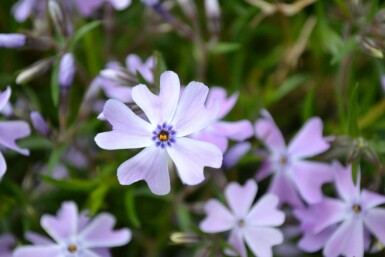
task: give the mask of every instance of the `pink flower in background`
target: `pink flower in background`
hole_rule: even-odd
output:
[[[29,155],[29,150],[20,148],[16,143],[16,140],[30,135],[30,129],[28,123],[21,121],[0,121],[0,145],[6,148],[11,149],[21,154],[25,155]],[[6,107],[10,98],[11,94],[11,89],[9,86],[4,92],[0,92],[0,110]],[[3,155],[0,151],[0,180],[7,169],[7,166]]]
[[[301,220],[301,228],[304,233],[304,237],[299,241],[299,246],[303,251],[314,252],[323,248],[323,255],[329,257],[336,257],[342,255],[348,257],[360,257],[364,256],[364,250],[369,248],[369,233],[373,234],[382,244],[385,244],[385,209],[377,207],[385,203],[385,197],[376,193],[365,190],[360,191],[360,174],[358,174],[357,185],[353,183],[351,166],[345,167],[336,162],[333,165],[335,173],[335,183],[340,199],[326,198],[321,202],[304,209],[300,209],[296,211],[296,216]]]
[[[12,255],[13,249],[14,245],[15,247],[16,241],[13,235],[9,234],[2,234],[4,235],[0,235],[0,256],[3,257],[11,257]]]
[[[329,164],[327,164],[315,161],[305,160],[305,158],[312,157],[325,151],[329,148],[329,145],[323,137],[322,134],[323,125],[321,119],[317,118],[312,118],[306,122],[290,143],[286,146],[283,136],[272,118],[268,112],[263,110],[261,119],[257,120],[255,126],[257,138],[262,141],[269,151],[269,155],[264,162],[261,168],[257,174],[257,180],[261,180],[270,175],[274,174],[268,191],[275,194],[280,198],[280,203],[287,203],[296,207],[303,206],[300,196],[308,203],[315,203],[321,201],[323,197],[321,188],[324,183],[329,182],[333,180],[333,173]]]
[[[227,169],[232,167],[236,165],[243,156],[250,150],[251,146],[250,142],[241,142],[243,143],[238,143],[233,146],[227,150],[224,156],[223,165]]]
[[[222,163],[222,153],[215,145],[185,137],[208,126],[215,120],[218,110],[206,108],[205,102],[209,89],[200,82],[190,82],[180,96],[180,83],[177,74],[171,71],[162,73],[160,80],[160,95],[155,95],[143,83],[132,88],[132,100],[143,110],[149,121],[147,121],[136,115],[133,111],[120,101],[112,99],[107,101],[104,107],[103,114],[106,119],[112,126],[112,131],[100,133],[94,138],[99,147],[109,150],[145,148],[139,153],[119,166],[118,171],[118,179],[121,184],[128,185],[144,179],[153,193],[162,195],[170,192],[170,181],[168,167],[168,158],[172,159],[176,166],[179,176],[184,184],[193,185],[201,183],[204,179],[203,170],[205,166],[219,168]]]
[[[272,246],[283,243],[283,236],[280,230],[275,227],[283,224],[285,217],[284,213],[277,209],[278,199],[275,195],[267,194],[261,197],[259,201],[252,205],[257,192],[257,184],[252,180],[248,180],[243,187],[234,182],[229,184],[225,190],[225,196],[229,206],[230,210],[217,200],[213,199],[209,200],[205,206],[205,211],[207,216],[200,224],[200,228],[203,232],[210,233],[214,233],[230,231],[229,243],[237,253],[229,249],[225,251],[230,255],[239,255],[243,257],[247,257],[247,252],[244,241],[255,255],[259,257],[268,257],[272,256]]]
[[[200,140],[212,143],[219,147],[223,153],[227,150],[228,140],[243,141],[253,135],[253,127],[250,121],[244,120],[233,122],[221,121],[231,110],[234,106],[236,102],[238,97],[238,93],[234,93],[231,97],[227,98],[227,93],[225,89],[218,87],[214,87],[210,89],[206,104],[207,108],[212,108],[215,104],[219,104],[219,113],[215,122],[209,126],[204,129],[197,132],[191,135],[191,137]]]
[[[41,225],[52,238],[52,239],[46,237],[32,232],[28,232],[25,237],[35,245],[17,247],[15,251],[13,257],[106,257],[110,256],[108,248],[125,245],[131,240],[131,231],[125,228],[117,230],[112,230],[115,223],[115,218],[110,214],[106,213],[102,213],[91,219],[87,218],[84,213],[79,214],[75,202],[64,202],[61,207],[56,216],[48,215],[43,215],[41,219]]]

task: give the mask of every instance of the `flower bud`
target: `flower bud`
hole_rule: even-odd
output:
[[[208,27],[211,33],[217,34],[219,32],[220,28],[220,7],[218,1],[219,0],[206,0],[204,1],[205,7],[206,15],[208,19]]]
[[[26,42],[26,36],[22,34],[15,33],[5,34],[0,33],[0,47],[7,48],[19,48],[24,46]]]
[[[30,117],[33,126],[40,134],[44,135],[48,135],[50,131],[50,130],[46,122],[42,116],[39,112],[33,111],[35,112],[31,112]]]
[[[175,232],[171,234],[170,239],[173,243],[178,244],[192,244],[201,241],[201,237],[198,235],[194,233],[190,232]]]
[[[50,16],[54,24],[55,28],[61,35],[66,36],[67,36],[67,27],[65,17],[62,10],[60,6],[57,2],[53,0],[49,0],[48,3],[48,8]]]
[[[112,69],[106,68],[108,69],[103,69],[100,73],[101,76],[106,79],[118,82],[124,84],[128,84],[126,83],[132,80],[132,79],[128,73],[121,69],[120,70]]]
[[[47,59],[41,60],[33,64],[22,71],[16,78],[16,83],[19,84],[25,84],[29,82],[31,80],[46,72],[48,70],[52,63],[52,59],[51,58]]]
[[[73,55],[70,53],[66,53],[61,59],[60,63],[59,72],[59,83],[62,88],[69,88],[72,84],[76,69],[75,61]]]

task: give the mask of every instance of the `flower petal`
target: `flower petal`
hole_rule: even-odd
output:
[[[109,1],[116,10],[122,10],[126,8],[131,4],[131,0],[109,0]]]
[[[76,204],[73,202],[64,202],[58,212],[57,216],[47,215],[43,215],[41,219],[41,225],[46,231],[56,242],[60,242],[68,240],[72,236],[77,235],[78,226],[77,228],[78,220],[78,210]]]
[[[177,132],[177,137],[182,137],[191,134],[200,130],[206,127],[212,123],[217,117],[218,109],[218,105],[210,109],[205,107],[205,102],[208,92],[208,87],[201,83],[197,82],[190,82],[184,90],[179,102],[173,118],[172,122]]]
[[[164,122],[169,123],[176,109],[179,100],[180,84],[179,79],[177,74],[171,71],[167,71],[161,74],[160,81],[160,91],[159,96],[152,93],[145,85],[141,84],[133,87],[132,92],[132,97],[135,103],[143,110],[150,122],[154,125],[160,125],[164,123]]]
[[[230,234],[228,241],[229,245],[230,245],[238,252],[235,252],[231,249],[225,249],[225,253],[228,255],[232,256],[236,256],[247,257],[247,252],[243,239],[241,232],[239,229],[233,229]]]
[[[355,198],[356,194],[356,187],[353,182],[351,166],[349,164],[346,168],[342,166],[339,162],[335,161],[332,165],[333,165],[336,186],[338,193],[342,199],[343,199],[347,202],[351,201]]]
[[[295,183],[300,194],[305,201],[311,204],[313,204],[321,201],[323,197],[322,189],[322,185],[327,182],[331,182],[333,179],[333,171],[330,165],[318,162],[310,161],[297,161],[292,163],[292,167],[291,168],[293,176],[293,182]]]
[[[221,119],[227,115],[231,110],[234,106],[238,98],[239,94],[238,92],[237,92],[233,94],[228,98],[227,97],[227,92],[224,88],[218,87],[211,87],[206,101],[206,107],[209,109],[215,106],[216,102],[219,104],[219,112],[217,118],[217,119]]]
[[[207,216],[200,224],[199,226],[202,231],[208,233],[215,233],[220,232],[227,231],[233,228],[235,223],[235,218],[233,215],[223,204],[216,200],[213,199],[208,201],[205,205],[204,209]]]
[[[12,6],[12,11],[13,15],[18,22],[22,22],[26,20],[30,15],[33,10],[35,3],[35,1],[33,0],[20,0]]]
[[[367,228],[374,234],[376,238],[382,242],[382,244],[385,244],[385,209],[381,208],[374,208],[367,211],[366,214],[364,218],[364,222]]]
[[[225,190],[225,196],[229,205],[231,210],[235,213],[237,218],[245,218],[250,209],[251,206],[255,198],[258,189],[256,182],[250,179],[242,186],[235,182],[229,183]]]
[[[167,151],[175,164],[176,165],[179,176],[184,184],[191,185],[195,185],[201,183],[204,179],[204,175],[203,171],[206,166],[214,168],[220,168],[222,164],[222,153],[219,148],[212,144],[188,138],[177,138],[175,143],[171,147],[167,147]]]
[[[364,255],[364,235],[363,222],[361,218],[352,217],[348,219],[341,224],[336,231],[330,238],[327,242],[323,250],[324,256],[332,257],[336,257],[342,255],[346,256],[363,257]]]
[[[104,257],[102,256],[96,252],[92,250],[84,249],[82,252],[81,257]]]
[[[282,225],[285,219],[285,214],[278,209],[278,205],[279,201],[278,197],[272,194],[265,194],[253,207],[248,214],[246,223],[255,226],[277,226]]]
[[[228,169],[236,165],[243,156],[250,150],[251,146],[250,142],[243,142],[235,145],[229,149],[227,151],[224,156],[223,166],[227,169]]]
[[[11,95],[11,88],[8,86],[6,90],[4,92],[0,92],[0,110],[1,110],[5,107],[9,100]]]
[[[278,196],[280,201],[280,204],[287,203],[294,207],[302,207],[303,203],[299,197],[294,184],[288,175],[284,173],[279,172],[272,178],[272,182],[270,183],[269,192],[274,194]]]
[[[212,130],[213,130],[219,135],[225,136],[230,139],[237,141],[243,141],[252,136],[254,131],[253,132],[253,127],[250,121],[246,120],[240,120],[242,121],[232,122],[226,122],[224,121],[213,124]]]
[[[312,233],[305,233],[298,243],[298,248],[306,252],[314,252],[318,251],[323,248],[323,247],[327,241],[332,235],[335,231],[336,230],[336,226],[329,226],[329,227],[323,230],[319,233],[314,234]]]
[[[265,178],[273,173],[274,173],[273,165],[272,165],[271,161],[267,160],[264,160],[256,174],[256,180],[259,181],[263,180]]]
[[[23,246],[19,247],[14,251],[13,256],[14,257],[37,257],[35,256],[42,257],[61,257],[62,255],[62,247],[59,245],[50,245],[48,246]]]
[[[123,185],[127,185],[131,184],[140,180],[145,180],[149,187],[151,191],[155,194],[159,195],[163,195],[169,193],[170,189],[170,181],[168,169],[168,157],[166,151],[154,145],[146,148],[136,155],[119,166],[118,171],[118,176],[119,182]]]
[[[323,152],[327,150],[330,146],[322,136],[323,124],[321,118],[315,117],[307,121],[301,129],[291,141],[288,147],[289,154],[298,158],[303,158],[310,157]]]
[[[16,140],[27,136],[31,133],[29,125],[26,122],[22,121],[4,121],[0,122],[0,144],[13,150],[21,154],[25,155],[29,155],[29,150],[20,148],[16,143]]]
[[[7,168],[7,166],[6,162],[2,153],[0,151],[0,182],[5,173]]]
[[[212,132],[211,130],[207,129],[203,129],[190,135],[187,137],[192,138],[201,141],[207,142],[216,145],[223,153],[226,151],[228,144],[228,139],[225,137]]]
[[[126,244],[130,241],[131,237],[131,231],[125,228],[124,229],[114,230],[113,228],[116,222],[115,218],[111,214],[105,213],[101,213],[94,218],[79,234],[79,237],[86,248],[95,248],[112,247],[121,246]]]
[[[283,242],[283,235],[281,231],[277,229],[273,228],[265,227],[256,227],[252,226],[250,227],[246,227],[244,233],[244,237],[246,242],[248,246],[254,254],[259,257],[273,257],[272,250],[272,246],[280,244]]]
[[[108,248],[95,248],[91,250],[93,251],[91,252],[93,252],[101,256],[102,257],[112,257],[110,252]]]
[[[50,245],[55,244],[52,240],[46,237],[41,235],[34,232],[28,231],[27,233],[26,231],[25,237],[26,239],[35,245]]]
[[[285,141],[281,132],[275,123],[273,119],[269,113],[265,110],[261,111],[262,118],[257,120],[255,124],[255,129],[256,137],[263,142],[268,149],[273,152],[281,152],[285,150],[286,146]]]
[[[381,195],[377,193],[372,192],[364,189],[361,193],[361,201],[365,209],[369,209],[385,203],[385,196]]]

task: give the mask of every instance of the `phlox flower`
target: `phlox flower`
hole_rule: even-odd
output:
[[[231,110],[234,106],[236,102],[238,97],[238,93],[234,93],[233,95],[228,98],[226,97],[227,93],[225,89],[218,87],[214,87],[210,89],[206,104],[207,107],[210,108],[215,104],[219,104],[219,112],[216,121],[209,126],[191,135],[191,137],[199,140],[206,141],[212,143],[216,145],[220,148],[223,153],[226,151],[228,144],[228,139],[234,140],[239,142],[245,140],[253,135],[253,127],[250,121],[246,120],[243,120],[235,122],[221,121]]]
[[[207,166],[219,169],[222,163],[222,153],[215,145],[185,137],[210,125],[216,117],[216,108],[208,109],[204,106],[209,89],[200,82],[190,82],[180,97],[180,83],[177,74],[171,71],[165,71],[160,78],[160,95],[155,95],[143,83],[132,88],[132,99],[144,112],[149,121],[141,118],[123,103],[114,99],[108,100],[104,106],[103,115],[112,126],[112,131],[100,133],[94,138],[99,147],[109,150],[120,149],[133,149],[146,147],[140,153],[121,164],[118,170],[118,179],[121,184],[128,185],[144,179],[152,192],[159,195],[167,194],[170,190],[170,181],[168,169],[168,158],[172,158],[182,182],[188,185],[195,185],[201,183],[204,179],[203,167]]]
[[[11,257],[12,255],[13,248],[16,242],[16,241],[13,235],[9,234],[2,234],[4,235],[0,235],[0,256],[3,257]]]
[[[130,241],[131,235],[131,231],[125,228],[117,230],[112,230],[116,220],[110,213],[102,213],[91,219],[86,216],[84,212],[79,214],[75,202],[64,202],[61,207],[56,216],[48,215],[43,215],[40,222],[45,231],[51,236],[53,240],[42,235],[31,232],[26,233],[26,238],[35,245],[24,246],[18,247],[15,251],[13,257],[110,257],[108,248],[125,245]]]
[[[200,224],[200,228],[203,232],[210,233],[215,233],[227,231],[231,231],[228,242],[236,251],[236,253],[231,250],[226,250],[227,254],[234,256],[238,254],[243,257],[247,257],[247,252],[244,241],[255,255],[259,257],[267,257],[272,256],[272,246],[277,245],[283,242],[283,236],[281,231],[275,227],[283,224],[285,217],[284,213],[277,209],[278,199],[274,194],[267,194],[263,196],[252,206],[255,197],[257,192],[257,185],[254,180],[249,180],[242,186],[232,181],[225,189],[225,197],[230,208],[230,210],[217,200],[213,199],[209,200],[205,206],[205,211],[207,216]]]
[[[0,121],[0,144],[2,147],[11,149],[21,154],[25,155],[29,155],[29,150],[20,148],[16,143],[16,140],[30,135],[30,129],[28,124],[24,121]],[[7,106],[11,95],[11,89],[12,88],[8,87],[4,92],[0,92],[0,111]],[[7,166],[3,155],[0,151],[0,180],[5,173]]]
[[[273,119],[267,111],[263,109],[262,113],[262,118],[256,121],[255,128],[257,138],[262,141],[269,151],[269,155],[265,160],[256,176],[257,180],[261,180],[270,175],[274,174],[268,191],[275,194],[280,198],[280,203],[287,203],[293,206],[302,206],[303,204],[299,195],[308,203],[315,203],[321,201],[323,197],[321,187],[325,183],[333,180],[333,174],[329,164],[304,159],[321,153],[327,150],[329,146],[322,134],[323,125],[321,119],[316,117],[311,119],[306,122],[290,143],[286,146],[284,138]]]
[[[385,244],[385,208],[377,207],[385,203],[385,196],[366,190],[360,190],[360,173],[358,176],[356,186],[353,182],[351,166],[344,167],[336,161],[333,165],[335,173],[335,185],[340,198],[336,199],[327,197],[321,202],[304,209],[297,209],[296,216],[301,220],[301,230],[305,233],[299,244],[299,248],[308,252],[314,252],[323,248],[323,255],[327,257],[335,257],[340,256],[353,257],[360,257],[364,256],[364,251],[369,248],[370,238],[371,233],[383,244]]]

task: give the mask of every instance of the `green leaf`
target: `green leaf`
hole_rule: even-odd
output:
[[[22,139],[18,141],[18,145],[22,148],[32,149],[36,150],[37,149],[48,149],[52,148],[53,145],[51,141],[46,138],[38,136],[29,136],[28,138]]]
[[[48,161],[47,168],[48,174],[52,174],[52,172],[55,167],[59,162],[63,154],[66,149],[66,145],[62,145],[60,146],[55,148],[52,152]]]
[[[297,74],[289,78],[277,89],[273,89],[269,92],[267,92],[266,102],[269,104],[276,102],[280,100],[300,86],[305,82],[308,77],[307,75],[301,74]]]
[[[354,138],[355,137],[359,136],[358,121],[358,87],[359,89],[358,83],[353,89],[350,94],[349,98],[348,115],[348,128],[347,126],[348,135]]]
[[[86,206],[89,211],[91,216],[95,215],[99,210],[102,205],[107,194],[109,189],[109,185],[104,183],[101,184],[101,185],[91,192],[91,193],[87,201]]]
[[[97,21],[93,21],[82,26],[82,27],[78,29],[72,37],[69,43],[69,47],[70,51],[74,51],[73,50],[78,41],[84,37],[87,33],[94,29],[98,27],[102,24],[102,21],[95,20]]]
[[[136,209],[135,204],[135,199],[134,195],[133,190],[129,189],[127,189],[125,194],[124,196],[124,200],[126,212],[129,219],[132,224],[135,228],[140,228],[141,226],[140,220],[139,220]]]
[[[241,44],[237,43],[229,42],[220,42],[209,48],[209,52],[215,54],[223,54],[228,53],[239,50],[241,48]]]
[[[88,192],[95,188],[95,187],[101,182],[97,180],[83,179],[78,179],[74,178],[68,179],[62,179],[58,180],[51,177],[50,176],[40,175],[40,176],[44,181],[57,187],[64,190],[73,191],[83,191]]]
[[[58,105],[60,93],[59,77],[59,73],[60,63],[61,57],[56,59],[53,65],[53,71],[51,77],[51,96],[55,107],[59,106]]]
[[[350,39],[340,45],[337,50],[333,55],[333,57],[331,61],[331,65],[337,64],[337,63],[341,61],[349,54],[355,50],[358,46],[357,40],[354,38],[350,38]]]

